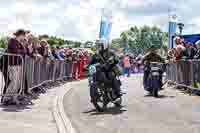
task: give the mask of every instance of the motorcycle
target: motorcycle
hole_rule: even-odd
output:
[[[103,112],[107,107],[108,103],[113,103],[116,107],[120,107],[122,103],[122,98],[120,97],[118,101],[115,101],[116,97],[115,91],[113,89],[111,84],[106,82],[102,72],[102,68],[103,66],[99,64],[94,64],[89,67],[89,73],[90,75],[89,80],[90,94],[92,101],[92,103],[96,109],[100,112]],[[120,87],[121,85],[121,83],[119,78],[117,76],[117,82],[118,80]]]
[[[146,67],[146,71],[148,71],[148,73],[149,73],[146,81],[144,81],[144,86],[145,90],[151,92],[149,93],[155,97],[157,97],[160,95],[158,94],[161,89],[162,91],[162,82],[163,70],[163,66],[164,64],[156,62],[152,62],[147,66]]]

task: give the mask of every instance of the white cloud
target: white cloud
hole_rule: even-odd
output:
[[[94,40],[98,37],[101,12],[103,7],[104,8],[112,10],[113,16],[113,21],[112,38],[118,37],[121,31],[126,30],[132,26],[137,25],[137,26],[148,25],[157,25],[163,29],[163,30],[167,31],[168,15],[168,9],[176,9],[177,12],[181,19],[185,24],[185,33],[200,32],[199,26],[200,18],[198,12],[198,6],[200,2],[193,0],[188,1],[182,0],[163,0],[162,2],[159,0],[19,0],[21,1],[13,0],[2,0],[0,3],[0,33],[7,33],[12,32],[20,27],[28,28],[34,32],[39,34],[46,33],[52,35],[64,36],[67,38],[77,40]]]

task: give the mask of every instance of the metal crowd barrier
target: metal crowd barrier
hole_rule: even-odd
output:
[[[173,82],[178,85],[192,88],[193,89],[200,89],[200,60],[181,60],[174,63],[169,63],[167,66],[166,70],[167,76],[167,80]]]
[[[2,53],[0,52],[1,57],[0,61],[1,75],[0,85],[1,85],[0,95],[1,97],[16,96],[23,95],[23,91],[24,75],[24,62],[23,57],[19,55],[6,53]]]
[[[59,60],[53,61],[52,61],[48,59],[40,59],[42,58],[34,59],[32,58],[27,56],[25,59],[25,82],[27,82],[27,87],[29,91],[34,88],[38,87],[48,82],[53,82],[66,79],[72,77],[72,73],[73,69],[72,64],[73,66],[73,62],[57,61]]]
[[[27,56],[23,56],[12,54],[4,53],[0,53],[1,59],[0,57],[1,75],[1,90],[0,95],[2,100],[2,97],[15,96],[25,95],[26,92],[30,92],[34,88],[39,87],[44,84],[49,82],[53,82],[62,80],[67,79],[72,77],[73,73],[78,72],[73,70],[75,64],[77,63],[62,61],[57,61],[59,60],[53,61],[48,59],[42,58],[34,58]]]

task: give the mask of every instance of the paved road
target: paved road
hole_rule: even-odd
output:
[[[38,99],[32,101],[34,105],[18,106],[13,105],[7,106],[0,105],[0,132],[3,133],[57,133],[57,127],[54,118],[52,114],[52,110],[54,99],[57,93],[58,89],[62,89],[58,87],[59,88],[53,88],[49,90],[45,94],[41,94],[38,98]]]
[[[71,119],[74,126],[79,133],[143,133],[200,133],[200,98],[183,95],[179,93],[174,90],[166,90],[161,93],[163,96],[162,98],[158,99],[146,96],[141,83],[142,78],[141,75],[137,75],[123,81],[124,88],[126,88],[127,92],[126,96],[124,96],[123,108],[116,110],[111,107],[104,113],[97,113],[89,101],[88,83],[84,81],[77,85],[73,86],[73,89],[69,93],[65,95],[64,104],[66,113]]]

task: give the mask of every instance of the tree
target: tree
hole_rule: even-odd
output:
[[[74,42],[74,46],[75,48],[79,48],[80,47],[82,43],[80,42]]]
[[[128,40],[128,34],[127,36],[126,32],[122,32],[120,36],[122,45],[124,45],[126,47]]]
[[[128,30],[123,32],[120,34],[120,38],[114,39],[112,42],[112,47],[116,48],[120,48],[123,47],[124,49],[127,48],[127,44],[129,48],[133,53],[137,54],[142,53],[151,47],[151,45],[155,45],[158,48],[162,48],[162,50],[166,50],[167,39],[167,33],[163,33],[160,28],[159,28],[155,26],[151,27],[147,26],[142,26],[144,27],[139,28],[135,26],[133,27],[132,27]]]
[[[111,44],[111,48],[117,51],[119,50],[117,49],[123,48],[123,46],[121,42],[121,39],[117,38],[118,39],[113,39]]]
[[[70,45],[72,45],[73,43],[74,47],[80,47],[81,43],[82,42],[77,42],[69,40],[64,40],[64,39],[52,36],[47,39],[50,46],[52,47],[56,46],[63,47],[67,45],[65,44]]]

